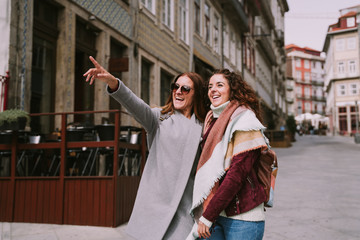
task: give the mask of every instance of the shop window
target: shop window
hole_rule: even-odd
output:
[[[56,41],[58,37],[58,29],[57,25],[58,11],[57,7],[46,1],[34,0],[34,15],[32,57],[31,86],[30,109],[30,113],[35,113],[54,112],[55,106],[55,93],[56,71]],[[50,133],[54,127],[54,118],[49,116],[44,117],[32,117],[30,123],[31,131],[42,133]]]
[[[96,28],[88,23],[82,19],[78,18],[76,22],[76,40],[75,63],[75,83],[74,100],[75,98],[74,107],[74,111],[90,111],[94,110],[94,87],[85,82],[83,75],[89,68],[93,67],[93,64],[89,60],[89,56],[93,56],[96,57],[96,42],[97,36],[99,32]],[[80,114],[74,116],[74,122],[93,122],[93,115],[78,115]]]
[[[151,71],[152,63],[144,59],[143,59],[141,63],[141,97],[146,103],[150,104],[150,85]]]
[[[339,128],[340,132],[346,132],[348,130],[347,125],[347,116],[345,115],[340,115],[339,118]]]
[[[120,79],[122,79],[122,72],[127,72],[129,66],[128,59],[126,56],[127,52],[127,47],[116,40],[112,38],[111,37],[110,44],[110,48],[109,71],[111,74]],[[109,105],[109,109],[121,109],[121,104],[114,99],[115,98],[110,97]],[[115,114],[109,114],[109,118],[110,122],[114,123],[115,121]]]
[[[170,86],[174,78],[174,76],[163,70],[161,70],[161,90],[160,88],[161,94],[161,104],[162,106],[165,105],[168,99],[170,94],[171,94]]]

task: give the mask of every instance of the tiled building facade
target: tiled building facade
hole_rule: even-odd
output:
[[[120,107],[106,94],[103,82],[95,82],[94,86],[88,86],[82,75],[91,65],[88,57],[93,56],[114,75],[120,78],[139,96],[152,106],[161,106],[165,101],[169,93],[169,86],[174,77],[181,72],[196,71],[206,79],[214,69],[225,67],[242,74],[258,93],[264,113],[265,125],[275,128],[283,125],[286,117],[284,30],[284,14],[289,10],[286,0],[219,0],[166,0],[162,1],[138,0],[19,0],[13,1],[7,0],[1,4],[9,7],[10,13],[9,17],[10,35],[9,59],[4,68],[10,72],[7,108],[22,108],[32,113],[43,112],[63,112],[112,109]],[[59,126],[61,120],[56,118],[52,121],[32,121],[31,128],[37,131],[49,132]],[[93,121],[98,124],[105,115],[99,114],[93,119],[70,119],[67,121]],[[136,124],[131,119],[123,118],[123,124]]]
[[[360,32],[360,5],[350,8],[340,10],[341,16],[336,23],[329,26],[326,37],[323,50],[326,54],[325,71],[326,71],[325,82],[325,87],[327,95],[327,100],[326,113],[330,120],[330,131],[332,134],[351,135],[355,133],[359,127],[360,88],[360,72],[359,68],[360,56],[359,36]]]
[[[303,48],[292,44],[286,46],[287,60],[287,90],[288,114],[296,116],[306,113],[325,115],[325,105],[326,105],[324,88],[324,57],[320,56],[321,52],[307,47]]]

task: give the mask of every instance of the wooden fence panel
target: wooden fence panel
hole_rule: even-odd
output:
[[[118,178],[117,187],[117,191],[116,214],[117,219],[116,220],[116,224],[117,226],[126,222],[129,220],[134,204],[136,196],[140,181],[140,176],[119,176]]]
[[[60,207],[62,202],[57,199],[61,199],[61,194],[59,190],[59,179],[16,179],[15,184],[14,221],[17,222],[50,223],[61,224],[62,220],[60,215],[58,215],[56,209]]]
[[[86,225],[101,226],[113,226],[114,202],[113,180],[110,176],[109,178],[77,178],[65,179],[64,198],[64,224]]]
[[[12,187],[12,182],[8,179],[1,179],[0,182],[0,221],[3,222],[8,222],[12,221],[12,205],[13,196]]]

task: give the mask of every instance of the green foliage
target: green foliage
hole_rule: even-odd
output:
[[[286,123],[287,129],[290,133],[294,134],[296,131],[296,121],[294,116],[292,115],[291,115],[286,119]]]
[[[3,125],[5,121],[6,122],[10,123],[18,121],[18,118],[24,117],[28,120],[26,121],[30,121],[30,119],[29,115],[26,111],[19,109],[10,109],[2,112],[0,112],[0,125]]]

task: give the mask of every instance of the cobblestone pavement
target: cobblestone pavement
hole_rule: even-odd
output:
[[[273,209],[268,209],[266,213],[266,223],[264,240],[345,240],[360,239],[360,204],[359,200],[360,192],[360,144],[355,144],[354,139],[349,137],[309,136],[296,136],[297,141],[289,148],[274,148],[278,156],[279,168],[275,189],[275,205]],[[2,222],[0,226],[0,240],[70,240],[74,239],[81,240],[131,240],[125,233],[126,224],[115,228],[45,224],[9,223]]]

